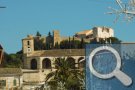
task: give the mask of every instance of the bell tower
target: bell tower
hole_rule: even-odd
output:
[[[34,39],[32,35],[28,35],[27,38],[22,39],[22,44],[23,54],[28,54],[33,52],[34,50]]]

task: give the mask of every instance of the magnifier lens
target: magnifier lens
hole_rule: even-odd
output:
[[[117,63],[115,55],[111,52],[107,50],[102,50],[98,52],[94,55],[93,60],[93,66],[96,71],[101,74],[108,74],[112,72],[116,67]]]

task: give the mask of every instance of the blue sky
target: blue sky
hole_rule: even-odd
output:
[[[15,53],[15,52],[20,50],[22,47],[21,39],[25,37],[29,34],[34,34],[38,31],[43,35],[47,35],[49,31],[56,30],[54,29],[60,30],[61,35],[64,36],[70,36],[74,34],[76,32],[93,28],[95,26],[105,26],[112,27],[114,30],[116,38],[117,37],[123,41],[128,42],[134,42],[135,36],[135,28],[135,24],[133,21],[132,23],[122,22],[121,19],[116,23],[113,23],[114,18],[115,20],[115,15],[111,15],[105,14],[106,12],[111,11],[107,8],[110,6],[116,8],[118,8],[114,1],[115,0],[0,0],[0,6],[4,6],[8,7],[4,9],[0,9],[0,43],[4,48],[7,53]]]

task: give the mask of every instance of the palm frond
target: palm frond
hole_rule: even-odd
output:
[[[50,72],[49,75],[48,73],[45,79],[45,83],[47,81],[54,76],[55,76],[55,70],[54,72]]]

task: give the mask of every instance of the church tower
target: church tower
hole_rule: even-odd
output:
[[[23,54],[29,54],[33,52],[34,50],[34,39],[32,35],[28,35],[27,38],[22,39],[22,44]]]

